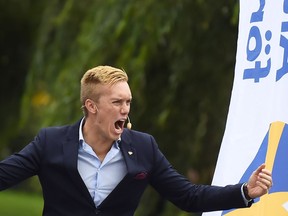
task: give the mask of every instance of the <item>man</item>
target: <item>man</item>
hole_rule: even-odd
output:
[[[239,184],[222,187],[192,184],[184,177],[175,171],[159,149],[154,139],[151,135],[124,128],[125,122],[128,118],[132,96],[128,83],[128,78],[125,72],[119,69],[108,66],[99,66],[87,71],[81,81],[81,102],[85,117],[75,124],[67,126],[46,128],[41,130],[34,140],[18,153],[11,156],[0,163],[0,190],[5,189],[33,175],[38,175],[42,186],[44,201],[43,216],[90,216],[94,215],[113,216],[133,216],[142,194],[149,183],[159,193],[180,208],[187,211],[208,211],[247,207],[251,206],[254,198],[264,195],[272,185],[271,173],[265,169],[265,165],[261,165],[253,173],[247,184]]]

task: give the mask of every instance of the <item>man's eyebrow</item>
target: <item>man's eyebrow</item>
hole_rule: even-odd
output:
[[[113,97],[115,98],[111,98],[111,100],[122,101],[132,101],[132,97],[128,99],[127,99],[120,97]]]

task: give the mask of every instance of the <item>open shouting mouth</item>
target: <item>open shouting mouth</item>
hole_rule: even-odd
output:
[[[125,121],[125,119],[123,119],[116,121],[114,124],[115,128],[117,132],[122,132],[124,127]]]

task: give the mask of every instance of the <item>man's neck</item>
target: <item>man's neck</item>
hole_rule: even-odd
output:
[[[114,142],[106,138],[99,136],[100,133],[97,133],[94,129],[93,125],[88,120],[87,122],[87,119],[82,128],[83,137],[86,143],[91,146],[91,147],[100,160],[103,161],[107,153],[108,153],[112,146]]]

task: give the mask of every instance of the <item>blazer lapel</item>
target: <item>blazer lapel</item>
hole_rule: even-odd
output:
[[[121,141],[120,146],[124,159],[126,163],[127,169],[127,175],[133,178],[134,178],[140,173],[145,171],[145,169],[138,160],[138,154],[137,149],[133,147],[133,143],[132,144],[131,136],[129,135],[130,131],[127,129],[125,129],[121,136]],[[134,143],[136,146],[137,144],[138,143]]]
[[[95,206],[94,202],[88,190],[79,173],[77,168],[78,160],[79,137],[79,131],[80,121],[75,124],[71,126],[70,127],[67,132],[65,141],[63,142],[64,162],[66,169],[71,178],[70,178],[75,184],[76,188],[78,188],[84,197],[94,206]]]

